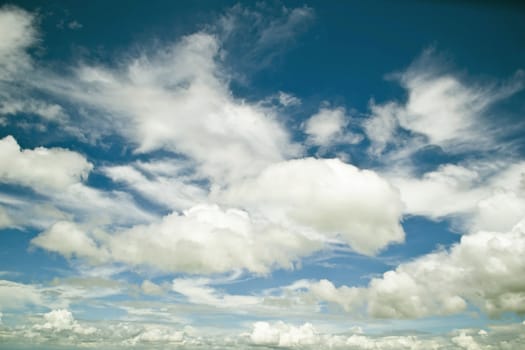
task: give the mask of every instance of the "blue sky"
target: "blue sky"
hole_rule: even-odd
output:
[[[525,138],[525,8],[517,2],[419,1],[315,2],[135,1],[123,4],[19,1],[2,4],[0,15],[0,348],[208,349],[290,348],[307,349],[516,349],[524,344],[525,282]]]

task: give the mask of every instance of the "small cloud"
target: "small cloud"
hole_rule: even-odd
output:
[[[64,20],[60,20],[57,24],[56,26],[57,28],[62,30],[67,28],[73,30],[78,30],[84,27],[83,26],[83,25],[77,21],[75,20],[67,22]]]
[[[83,25],[77,21],[75,20],[71,21],[67,25],[69,29],[76,30],[83,28]]]
[[[281,91],[279,91],[278,96],[279,102],[282,106],[287,107],[292,106],[296,106],[301,104],[301,100],[295,96]]]
[[[308,135],[307,144],[325,147],[329,147],[338,144],[356,144],[362,141],[363,137],[361,135],[353,133],[347,129],[352,118],[346,114],[346,110],[342,107],[334,108],[327,108],[321,107],[318,112],[309,118],[304,125],[304,132]]]

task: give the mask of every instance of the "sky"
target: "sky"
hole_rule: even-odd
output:
[[[75,2],[50,0],[0,2],[0,349],[465,349],[519,349],[525,347],[525,85],[525,5],[512,1],[186,1]]]

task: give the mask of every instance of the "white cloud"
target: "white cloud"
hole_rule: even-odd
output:
[[[321,248],[322,242],[310,239],[296,232],[290,231],[261,219],[250,217],[247,212],[235,209],[222,210],[217,206],[200,205],[187,210],[181,215],[173,213],[165,217],[161,221],[147,225],[139,225],[127,230],[109,234],[88,234],[71,223],[60,223],[33,239],[32,243],[44,248],[68,256],[75,255],[98,262],[108,254],[110,260],[134,265],[148,265],[166,271],[196,273],[212,273],[243,269],[260,274],[268,273],[273,267],[292,268],[295,260]],[[76,236],[66,237],[69,231],[61,229],[71,227]]]
[[[274,110],[235,99],[229,90],[227,77],[221,68],[218,58],[220,43],[213,35],[200,32],[183,38],[176,45],[168,45],[154,54],[135,58],[118,68],[82,66],[77,70],[77,76],[69,80],[53,77],[39,88],[57,94],[93,109],[105,111],[113,118],[106,127],[113,132],[117,130],[136,146],[136,151],[145,153],[160,149],[170,150],[185,155],[195,162],[200,173],[220,183],[248,175],[255,174],[270,163],[281,160],[298,153],[298,146],[290,143],[289,136],[277,119]],[[101,128],[101,120],[97,118],[97,128]]]
[[[360,169],[336,159],[320,159],[306,158],[272,164],[261,172],[257,177],[245,180],[232,186],[223,193],[218,193],[217,197],[230,203],[240,204],[253,212],[261,212],[272,221],[300,225],[324,236],[335,238],[339,237],[357,251],[366,254],[373,254],[390,243],[403,241],[404,233],[400,223],[402,207],[398,192],[392,186],[373,171]]]
[[[423,215],[434,219],[448,217],[454,217],[459,220],[462,228],[471,232],[481,230],[508,231],[525,215],[525,189],[523,180],[525,172],[525,166],[523,162],[504,164],[491,163],[489,167],[482,162],[460,165],[445,164],[433,171],[423,174],[420,178],[404,174],[384,175],[400,190],[402,201],[406,204],[405,213],[415,215]]]
[[[285,107],[301,105],[301,100],[297,97],[291,94],[280,91],[279,90],[278,97],[279,103]]]
[[[359,288],[343,286],[336,288],[330,281],[323,279],[316,283],[310,282],[306,285],[308,290],[315,298],[319,300],[337,304],[343,307],[344,310],[350,312],[356,307],[364,301],[362,293]]]
[[[10,75],[20,69],[26,68],[30,63],[30,59],[25,50],[36,42],[37,34],[34,25],[34,16],[18,7],[4,6],[0,8],[0,80],[6,79]]]
[[[160,295],[164,293],[164,290],[162,286],[160,286],[149,280],[144,280],[142,284],[141,283],[141,288],[142,292],[148,295]]]
[[[32,73],[33,63],[27,49],[37,44],[38,40],[38,32],[35,25],[37,18],[32,14],[15,6],[2,6],[0,10],[0,115],[14,115],[22,113],[40,116],[47,120],[62,120],[67,117],[61,106],[31,97],[29,92],[24,84],[20,84],[24,76],[35,77]]]
[[[178,169],[165,162],[149,162],[147,163],[138,163],[133,165],[109,166],[102,169],[103,172],[114,181],[124,183],[150,200],[157,203],[164,205],[173,210],[181,210],[195,205],[200,202],[204,202],[207,194],[205,190],[200,186],[191,183],[192,179],[178,173],[187,169]],[[164,171],[161,167],[167,167]],[[169,173],[164,172],[169,169]]]
[[[47,250],[59,253],[64,256],[70,258],[73,256],[90,259],[96,262],[108,261],[108,253],[103,249],[98,246],[94,239],[88,236],[77,226],[70,222],[59,221],[53,225],[47,230],[31,240],[31,244]]]
[[[93,166],[81,155],[75,152],[59,148],[50,148],[39,147],[32,150],[21,150],[16,140],[11,136],[7,136],[0,140],[0,178],[0,182],[18,184],[31,187],[42,192],[62,190],[69,186],[85,179]]]
[[[371,142],[370,152],[375,155],[380,155],[388,144],[395,144],[394,149],[390,151],[390,157],[396,158],[396,153],[411,153],[428,145],[438,146],[448,152],[454,153],[477,150],[492,149],[496,144],[497,132],[502,130],[501,125],[491,125],[486,117],[491,107],[497,102],[510,96],[524,88],[524,73],[520,70],[507,82],[500,84],[468,84],[456,74],[443,67],[432,50],[427,50],[403,72],[394,76],[407,91],[408,97],[405,103],[390,101],[380,104],[371,103],[371,116],[363,123],[366,133]],[[410,143],[405,141],[401,129],[413,133]]]
[[[4,114],[15,115],[19,113],[33,114],[37,115],[49,120],[55,120],[65,118],[65,113],[62,107],[56,104],[51,104],[38,100],[28,98],[22,99],[9,98],[4,100],[0,106],[0,114]]]
[[[357,288],[341,287],[335,290],[330,282],[322,281],[318,287],[309,287],[317,298],[339,304],[347,309],[354,309],[366,302],[370,316],[381,318],[410,318],[457,313],[465,311],[469,302],[490,315],[495,316],[505,312],[514,312],[520,314],[524,313],[525,283],[517,277],[525,274],[525,263],[521,257],[525,251],[525,220],[523,220],[507,233],[481,231],[476,233],[462,236],[461,241],[448,251],[440,251],[419,257],[410,262],[401,264],[394,270],[385,272],[382,277],[372,279],[367,288]]]
[[[0,280],[0,310],[22,308],[26,305],[38,305],[42,304],[43,300],[37,288],[31,285],[27,285],[5,280]]]
[[[159,325],[147,325],[138,335],[130,339],[124,341],[125,344],[135,345],[143,343],[148,344],[154,343],[167,344],[183,344],[184,339],[185,335],[183,331],[177,331],[169,327],[163,327]]]
[[[13,223],[13,222],[6,210],[4,208],[0,206],[0,229],[7,227],[10,227]]]
[[[319,343],[318,335],[312,324],[306,323],[300,326],[293,326],[280,321],[273,324],[266,322],[258,322],[254,323],[252,332],[250,336],[252,343],[259,345],[275,346],[282,347],[289,347],[305,345],[311,345]]]
[[[205,278],[178,278],[173,280],[172,285],[172,290],[187,297],[189,302],[202,305],[207,305],[219,308],[226,308],[234,310],[244,309],[251,306],[256,306],[260,304],[263,299],[257,296],[239,295],[233,295],[222,292],[210,286],[212,280]]]
[[[481,346],[477,343],[473,336],[465,334],[465,332],[461,332],[460,334],[452,338],[452,342],[456,345],[460,347],[461,349],[470,350],[482,350]]]
[[[11,226],[24,227],[31,226],[46,227],[56,221],[73,218],[81,222],[89,222],[93,225],[129,225],[152,220],[156,216],[146,212],[137,206],[130,195],[119,191],[105,191],[92,188],[83,184],[94,166],[85,157],[76,152],[60,148],[50,148],[40,147],[22,150],[15,139],[11,135],[0,140],[0,183],[27,186],[45,196],[45,199],[16,197],[8,203]]]
[[[453,75],[437,71],[432,61],[432,51],[427,51],[405,72],[401,76],[401,83],[408,91],[408,99],[403,112],[399,114],[399,121],[401,126],[406,129],[427,136],[430,144],[441,146],[450,151],[463,148],[478,149],[482,148],[486,142],[493,143],[489,128],[482,118],[487,109],[496,102],[513,94],[523,88],[522,74],[518,74],[508,85],[498,88],[489,85],[483,86],[468,86]]]
[[[390,143],[394,143],[396,141],[395,136],[399,123],[397,118],[397,114],[400,108],[397,103],[391,102],[382,105],[377,105],[372,102],[370,106],[371,110],[371,115],[362,123],[366,134],[371,143],[370,147],[370,151],[374,156],[379,156]]]
[[[92,334],[96,332],[96,328],[92,327],[84,327],[79,324],[74,318],[72,314],[69,310],[63,309],[56,309],[58,310],[53,310],[43,315],[45,323],[35,325],[33,328],[37,330],[44,330],[56,332],[67,331],[71,331],[75,333],[86,335]]]
[[[340,107],[338,108],[322,108],[315,114],[306,121],[304,128],[305,133],[309,136],[305,142],[315,145],[327,147],[340,143],[346,143],[353,144],[361,141],[362,137],[347,130],[345,130],[349,123],[351,118],[347,116],[344,108]]]

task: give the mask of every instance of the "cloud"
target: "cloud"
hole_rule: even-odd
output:
[[[0,140],[0,168],[4,169],[0,173],[0,182],[16,184],[31,187],[40,192],[45,192],[65,189],[69,186],[85,179],[93,167],[83,156],[75,152],[59,148],[51,148],[51,149],[40,147],[33,150],[21,150],[16,140],[11,136],[7,136]]]
[[[436,219],[451,217],[456,218],[461,228],[473,232],[479,230],[505,231],[511,229],[525,214],[525,189],[523,182],[525,171],[525,164],[521,162],[511,163],[504,161],[497,162],[479,161],[457,165],[447,164],[439,166],[436,170],[425,173],[420,177],[403,174],[382,174],[387,178],[400,190],[402,201],[406,204],[405,213],[413,215],[420,215]]]
[[[191,207],[205,201],[207,193],[205,189],[194,183],[198,180],[183,174],[188,171],[188,167],[181,167],[179,162],[163,160],[160,161],[140,162],[130,165],[112,166],[108,166],[101,169],[103,173],[115,182],[126,184],[131,189],[138,192],[149,200],[167,207],[173,210],[180,210]]]
[[[343,143],[353,144],[358,143],[362,140],[362,137],[349,131],[345,130],[350,121],[350,117],[346,115],[345,109],[341,107],[332,109],[322,108],[305,122],[304,130],[308,137],[306,141],[307,143],[319,146],[328,147],[338,144]]]
[[[17,71],[28,67],[30,63],[30,57],[26,54],[26,49],[36,43],[37,39],[37,32],[34,26],[35,19],[34,15],[19,8],[11,6],[4,6],[0,8],[0,81],[4,80]]]
[[[42,304],[43,300],[37,288],[32,286],[5,280],[0,280],[0,310],[9,310],[18,308],[22,308],[27,305],[38,305]]]
[[[209,286],[212,281],[211,279],[203,278],[178,278],[173,280],[172,285],[172,290],[187,297],[188,301],[195,304],[203,305],[207,305],[219,308],[226,308],[234,310],[236,309],[240,311],[251,306],[256,306],[260,304],[263,299],[257,296],[239,295],[232,295],[217,290]]]
[[[484,146],[480,140],[486,140],[492,142],[487,124],[483,122],[482,116],[492,104],[515,93],[523,88],[523,77],[520,73],[509,83],[499,88],[491,86],[468,86],[453,75],[439,72],[433,62],[432,50],[426,50],[423,55],[410,66],[408,70],[401,74],[400,81],[407,90],[409,95],[404,111],[399,116],[400,125],[407,130],[425,135],[430,144],[441,146],[452,151],[466,147],[470,148]]]
[[[4,208],[0,206],[0,229],[7,227],[10,227],[13,223],[13,222],[6,210]]]
[[[164,287],[160,286],[149,280],[144,280],[140,287],[143,293],[149,295],[160,295],[164,293]]]
[[[119,191],[106,191],[93,188],[83,184],[94,167],[83,155],[76,152],[60,148],[50,148],[40,147],[22,150],[15,139],[11,135],[0,140],[0,182],[9,185],[19,185],[29,187],[43,196],[27,198],[22,195],[11,198],[6,204],[11,222],[11,226],[23,227],[32,226],[40,227],[49,225],[58,220],[71,219],[72,217],[81,222],[89,222],[93,225],[98,224],[102,225],[110,223],[118,225],[129,225],[154,219],[155,215],[146,212],[137,206],[130,195]]]
[[[279,91],[278,95],[278,99],[280,104],[285,107],[301,105],[301,100],[297,97],[291,94],[280,91]]]
[[[87,335],[94,334],[97,330],[93,327],[84,327],[79,324],[74,318],[72,314],[69,310],[63,309],[58,309],[49,312],[43,315],[45,323],[35,325],[33,328],[37,330],[45,330],[54,332],[69,331],[80,334]]]
[[[379,318],[392,318],[396,319],[411,318],[458,313],[465,311],[469,303],[474,305],[494,317],[506,312],[524,313],[525,284],[517,276],[521,276],[525,271],[525,262],[520,258],[525,251],[525,219],[508,232],[494,232],[482,231],[462,236],[461,241],[448,251],[440,251],[421,256],[410,262],[400,264],[395,270],[385,272],[381,278],[373,278],[366,288],[335,287],[329,281],[322,281],[317,285],[310,286],[311,292],[319,299],[339,304],[348,310],[354,310],[365,302],[369,315]]]
[[[498,84],[469,83],[452,72],[436,56],[434,50],[427,50],[404,71],[391,76],[407,91],[408,96],[405,102],[388,101],[382,104],[371,103],[371,116],[362,124],[371,143],[369,152],[377,156],[382,153],[387,145],[395,146],[389,152],[391,157],[400,158],[396,153],[412,153],[428,145],[438,146],[450,153],[463,153],[467,151],[476,151],[495,148],[497,135],[502,130],[501,125],[492,125],[487,117],[492,107],[498,102],[524,89],[524,74],[519,70],[509,81]]]
[[[312,324],[306,323],[300,326],[293,326],[280,321],[273,324],[266,322],[256,322],[253,326],[253,330],[250,335],[250,339],[253,344],[262,345],[284,347],[291,347],[303,345],[311,345],[319,343],[318,336]]]
[[[75,255],[95,262],[109,254],[109,259],[131,265],[148,265],[164,271],[195,273],[217,273],[240,269],[244,269],[259,274],[265,274],[275,267],[292,268],[295,261],[302,256],[307,255],[321,248],[322,242],[310,239],[300,234],[260,219],[250,217],[247,212],[236,209],[223,210],[217,206],[201,205],[187,210],[181,215],[173,213],[163,218],[160,222],[135,226],[130,229],[110,234],[100,234],[96,236],[83,231],[72,223],[60,223],[33,239],[32,243],[42,248],[68,256]]]
[[[93,260],[95,262],[102,262],[108,260],[108,252],[98,246],[94,239],[88,236],[78,227],[74,224],[70,222],[59,221],[53,225],[47,230],[31,240],[31,244],[50,251],[57,252],[68,258],[75,256],[79,258],[85,258]]]
[[[297,326],[280,321],[272,323],[266,322],[254,322],[252,332],[247,334],[252,344],[258,347],[263,346],[280,348],[317,349],[321,348],[367,350],[393,350],[460,349],[470,350],[485,349],[512,349],[518,347],[523,340],[523,336],[519,333],[523,331],[523,324],[514,324],[501,327],[492,327],[489,332],[472,329],[459,329],[446,334],[431,335],[417,334],[395,335],[331,334],[318,332],[312,324],[307,323]]]
[[[235,99],[228,87],[228,77],[220,65],[219,55],[220,43],[215,36],[202,32],[184,37],[174,45],[167,45],[152,54],[131,58],[115,68],[96,66],[80,66],[75,77],[67,79],[52,77],[38,87],[93,110],[102,111],[111,116],[111,120],[104,121],[97,117],[96,126],[112,133],[116,130],[134,145],[137,153],[146,153],[161,149],[178,153],[192,160],[196,165],[198,173],[219,183],[256,173],[266,165],[296,154],[299,148],[291,143],[287,132],[277,119],[274,110]]]
[[[13,115],[22,114],[37,115],[48,121],[56,121],[63,120],[67,117],[61,106],[54,103],[50,103],[30,96],[32,95],[23,83],[25,77],[30,76],[35,77],[32,73],[34,63],[30,55],[27,51],[38,43],[39,37],[37,28],[38,16],[14,6],[2,6],[0,10],[0,115]]]
[[[404,238],[404,233],[400,223],[403,208],[397,190],[374,172],[369,170],[361,170],[352,165],[344,163],[337,159],[322,159],[306,158],[271,164],[256,177],[235,184],[216,196],[229,203],[235,203],[249,209],[252,212],[261,212],[272,221],[282,223],[291,223],[311,230],[326,237],[340,238],[358,252],[371,255],[391,243],[402,242]]]
[[[390,102],[383,105],[378,105],[372,102],[370,105],[371,113],[370,117],[363,122],[363,128],[371,144],[369,150],[372,155],[379,156],[384,150],[387,145],[396,141],[395,136],[399,123],[397,116],[400,107],[394,102]]]

